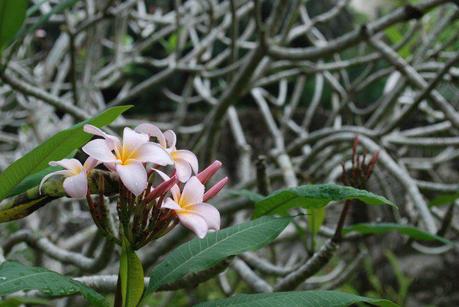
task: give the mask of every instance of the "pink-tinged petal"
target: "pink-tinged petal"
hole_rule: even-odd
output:
[[[190,178],[192,174],[192,170],[191,167],[188,162],[187,162],[183,160],[176,160],[175,162],[175,166],[177,177],[180,182],[185,182]]]
[[[116,165],[116,170],[122,182],[127,189],[137,196],[143,192],[147,186],[147,174],[145,169],[141,162],[133,162],[123,165],[119,165],[121,164]]]
[[[65,170],[60,170],[58,171],[52,172],[43,177],[40,183],[39,188],[39,193],[41,194],[42,187],[43,185],[50,177],[58,175],[62,175],[66,176],[72,173],[69,172],[71,171]]]
[[[174,164],[169,154],[158,144],[149,142],[149,143],[144,144],[138,149],[134,158],[135,159],[142,162],[151,162],[160,165],[165,165]]]
[[[168,130],[164,132],[164,136],[166,140],[167,146],[169,148],[175,148],[176,142],[176,135],[172,130]]]
[[[203,197],[203,201],[207,201],[212,198],[216,196],[223,188],[227,183],[229,179],[228,178],[227,176],[219,181],[207,191],[205,193]]]
[[[164,208],[174,210],[181,210],[181,207],[174,201],[170,198],[167,198],[162,205],[161,208]]]
[[[49,165],[52,166],[60,166],[68,170],[73,171],[82,171],[80,170],[84,168],[83,167],[79,160],[75,159],[71,158],[73,159],[64,159],[57,161],[53,161],[49,162]]]
[[[180,203],[182,207],[189,205],[191,205],[198,204],[203,202],[204,186],[195,176],[192,176],[187,182],[184,187],[181,196]]]
[[[84,146],[82,148],[83,151],[91,157],[102,162],[111,163],[117,162],[118,161],[107,144],[106,140],[100,139],[96,139],[91,141]]]
[[[167,146],[166,141],[166,140],[162,131],[156,126],[152,124],[147,123],[143,123],[136,127],[135,130],[137,132],[146,134],[150,136],[151,137],[155,137],[158,141],[161,146],[165,148]]]
[[[123,131],[123,143],[122,150],[126,153],[133,153],[137,151],[142,145],[148,143],[149,139],[148,135],[142,133],[138,133],[128,127],[125,127]]]
[[[208,227],[206,221],[200,216],[196,214],[186,213],[177,213],[177,214],[182,225],[194,232],[200,239],[204,238],[207,233],[208,229]]]
[[[119,147],[121,143],[118,137],[111,135],[110,135],[106,133],[100,129],[92,125],[88,124],[85,124],[83,128],[84,131],[91,134],[102,137],[108,141],[108,145],[112,151],[115,147]]]
[[[77,175],[71,176],[68,177],[64,180],[63,185],[65,191],[70,197],[75,198],[82,198],[86,196],[88,188],[88,184],[86,174],[85,172],[82,172]]]
[[[183,160],[190,164],[190,165],[192,169],[195,174],[197,173],[199,168],[198,164],[198,160],[195,154],[192,152],[188,150],[175,150],[173,154],[174,160]]]
[[[220,228],[220,214],[219,212],[216,208],[211,205],[205,203],[201,203],[193,206],[188,210],[190,210],[202,217],[206,222],[209,230],[219,230]]]
[[[100,162],[97,160],[91,157],[88,157],[85,162],[84,161],[83,167],[85,170],[87,172],[95,168]]]
[[[197,174],[198,179],[204,184],[207,183],[208,180],[222,167],[222,163],[220,161],[216,160],[214,162],[202,171],[201,172]]]

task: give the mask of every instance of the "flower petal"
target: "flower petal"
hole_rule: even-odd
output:
[[[75,198],[81,198],[85,197],[87,193],[88,185],[86,174],[85,172],[80,172],[78,175],[70,176],[65,179],[63,183],[63,186],[65,191],[70,197]]]
[[[181,195],[180,204],[183,208],[185,206],[198,204],[203,202],[204,186],[197,178],[196,176],[192,176],[187,182],[184,187]]]
[[[143,192],[147,186],[147,174],[145,169],[141,162],[132,162],[124,165],[116,164],[116,170],[119,175],[122,182],[126,187],[130,191],[137,196]]]
[[[138,149],[136,154],[135,159],[142,162],[151,162],[156,164],[163,165],[174,164],[169,154],[158,144],[149,142],[149,143],[144,144]]]
[[[173,210],[180,210],[181,208],[177,203],[170,198],[167,198],[162,205],[161,208],[165,208]]]
[[[60,166],[68,170],[72,171],[76,171],[78,172],[82,170],[84,168],[83,167],[79,160],[73,158],[71,159],[64,159],[57,161],[50,161],[49,164],[51,166]]]
[[[82,148],[83,151],[91,157],[102,162],[116,162],[117,160],[115,156],[111,151],[105,140],[101,139],[96,139],[91,141],[84,146]]]
[[[100,162],[97,160],[91,157],[88,157],[85,162],[84,161],[83,167],[85,170],[87,172],[95,168]]]
[[[103,138],[108,141],[108,145],[112,151],[115,147],[119,147],[121,143],[118,137],[111,135],[106,133],[100,129],[92,125],[88,124],[85,124],[83,128],[84,131],[91,134],[102,137]]]
[[[151,137],[156,137],[159,143],[162,147],[166,148],[167,144],[166,145],[166,140],[162,131],[156,126],[152,124],[147,123],[143,123],[143,124],[138,125],[135,129],[136,132],[143,133],[148,135]]]
[[[131,155],[129,154],[134,154],[141,146],[149,141],[149,139],[148,135],[142,133],[138,133],[128,127],[125,127],[123,131],[123,145],[122,149],[124,153],[125,154],[122,155],[127,154],[126,158],[131,157]]]
[[[196,214],[188,213],[177,213],[177,214],[182,225],[191,230],[200,238],[204,238],[207,233],[208,229],[208,227],[206,221],[200,216]]]
[[[180,182],[185,182],[190,178],[192,174],[192,170],[190,164],[187,162],[183,160],[176,160],[175,162],[175,166],[177,177]]]
[[[164,136],[166,140],[167,146],[169,148],[175,148],[176,142],[176,135],[172,130],[168,130],[164,132]]]
[[[65,176],[70,174],[70,171],[66,170],[60,170],[58,171],[52,172],[43,177],[40,183],[39,188],[39,193],[41,194],[42,185],[51,177],[57,175],[63,175]]]
[[[199,168],[198,165],[198,160],[195,154],[192,152],[188,150],[177,150],[173,153],[175,161],[176,160],[183,160],[190,164],[190,165],[192,169],[195,174],[197,173]]]
[[[206,222],[208,226],[209,230],[219,230],[220,228],[220,214],[218,210],[213,206],[206,203],[202,203],[193,206],[188,210],[190,210],[202,217]]]

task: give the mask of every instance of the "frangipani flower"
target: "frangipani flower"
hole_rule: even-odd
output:
[[[116,137],[107,134],[96,127],[89,125],[84,125],[84,131],[105,138],[103,139],[95,139],[86,144],[82,149],[86,153],[91,157],[106,164],[111,169],[116,171],[125,187],[135,195],[137,196],[141,194],[147,186],[147,171],[142,163],[149,162],[161,165],[166,165],[174,163],[169,155],[160,145],[150,142],[148,135],[136,132],[128,127],[124,128],[122,141]]]
[[[161,207],[174,210],[180,220],[181,224],[193,231],[199,238],[204,238],[209,230],[220,230],[220,215],[218,210],[209,204],[203,202],[204,190],[204,186],[195,175],[187,181],[181,193],[177,185],[171,188],[172,198],[167,198]]]
[[[40,192],[44,182],[52,176],[58,175],[62,175],[67,178],[63,181],[63,187],[65,191],[70,197],[75,198],[81,198],[87,196],[88,185],[87,176],[88,172],[92,169],[97,165],[97,161],[89,157],[83,165],[76,159],[63,159],[59,161],[53,161],[49,162],[49,165],[54,166],[60,166],[64,168],[64,170],[55,171],[45,176],[41,181],[39,188]]]
[[[160,146],[167,151],[174,163],[178,180],[181,182],[185,182],[191,177],[194,172],[195,175],[198,171],[198,160],[195,154],[188,150],[176,150],[176,135],[172,130],[168,130],[163,133],[157,126],[148,123],[144,123],[136,127],[135,131],[149,135],[151,137],[156,137]]]

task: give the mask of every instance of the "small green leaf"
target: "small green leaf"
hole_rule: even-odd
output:
[[[314,235],[315,235],[319,232],[320,228],[322,225],[325,218],[325,209],[323,206],[322,208],[312,209],[308,209],[308,228],[310,232]]]
[[[256,203],[264,198],[263,195],[260,194],[249,190],[243,189],[241,190],[232,190],[228,191],[228,194],[231,195],[242,197],[246,198],[252,202]]]
[[[12,261],[7,261],[0,264],[0,296],[14,293],[18,291],[38,290],[46,296],[55,297],[60,297],[81,294],[91,303],[97,306],[108,306],[108,304],[103,296],[81,283],[72,279],[41,267],[31,267]]]
[[[272,307],[283,307],[287,306],[292,307],[311,307],[324,306],[343,307],[360,303],[366,303],[377,306],[388,307],[396,307],[398,305],[388,300],[375,298],[364,297],[348,293],[335,291],[324,291],[319,290],[315,291],[299,291],[255,294],[241,294],[229,298],[206,302],[197,305],[196,307],[208,307],[217,306],[222,307],[226,306],[249,307],[254,307],[258,306],[263,307],[267,306]]]
[[[178,247],[172,252],[158,265],[154,269],[150,275],[150,283],[146,292],[147,294],[157,289],[162,285],[173,282],[183,277],[187,274],[201,271],[211,267],[228,257],[242,253],[249,250],[256,250],[268,244],[277,237],[290,222],[290,218],[263,217],[259,219],[227,228],[216,232],[210,233],[203,239],[194,239]]]
[[[459,190],[458,192],[446,194],[443,194],[436,197],[429,202],[429,206],[432,207],[437,206],[441,206],[448,205],[459,199]]]
[[[332,201],[339,201],[353,199],[357,199],[369,205],[381,205],[386,204],[397,208],[392,202],[383,197],[364,190],[357,189],[347,186],[342,186],[334,184],[319,184],[317,185],[305,185],[293,188],[288,188],[277,191],[256,203],[253,217],[256,218],[265,215],[287,215],[289,209],[294,208],[315,209],[322,208]]]
[[[0,302],[0,307],[12,307],[31,306],[35,305],[46,306],[51,306],[51,301],[41,298],[15,296],[17,297],[9,297],[5,299]]]
[[[383,234],[391,232],[397,232],[404,235],[408,236],[413,239],[417,240],[428,241],[438,241],[445,244],[451,244],[451,241],[444,238],[424,231],[412,226],[408,225],[404,225],[392,223],[362,223],[360,224],[355,224],[344,228],[342,232],[347,233],[354,231],[363,234]]]
[[[76,149],[83,145],[91,139],[92,135],[84,132],[82,128],[83,124],[91,124],[98,127],[101,127],[111,123],[121,114],[133,106],[118,106],[106,110],[100,114],[90,119],[80,123],[70,128],[57,133],[19,159],[14,162],[0,174],[0,200],[4,199],[7,195],[12,195],[11,191],[29,175],[39,172],[48,167],[48,163],[53,160],[59,160],[65,158]],[[24,191],[16,190],[20,193]]]
[[[26,16],[27,0],[2,0],[0,3],[0,57],[4,47],[14,38],[17,32],[20,28]]]
[[[126,239],[123,239],[122,250],[120,258],[120,273],[123,302],[123,307],[136,307],[140,301],[142,297],[144,289],[144,273],[141,261],[138,257],[135,252],[129,245]]]

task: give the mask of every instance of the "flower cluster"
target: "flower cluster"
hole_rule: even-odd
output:
[[[92,200],[88,179],[95,168],[103,169],[116,177],[119,185],[118,216],[128,238],[138,246],[142,246],[148,241],[166,233],[179,222],[194,232],[201,239],[211,230],[218,230],[220,226],[220,215],[217,209],[206,202],[220,191],[228,181],[226,176],[205,192],[205,185],[214,174],[220,169],[222,164],[217,160],[200,173],[197,156],[190,151],[176,148],[176,135],[172,130],[162,131],[154,125],[146,123],[140,125],[133,130],[128,127],[124,128],[122,139],[106,133],[93,125],[84,125],[84,131],[97,137],[83,146],[82,150],[89,156],[83,165],[76,159],[67,159],[49,162],[53,166],[60,166],[65,169],[51,173],[43,178],[40,188],[47,179],[55,175],[64,175],[63,187],[68,196],[75,198],[87,198],[93,217],[101,210]],[[99,190],[103,188],[103,182],[99,182]],[[160,182],[155,185],[155,178],[160,178]],[[103,196],[101,191],[99,201]],[[165,174],[170,170],[170,175]]]

